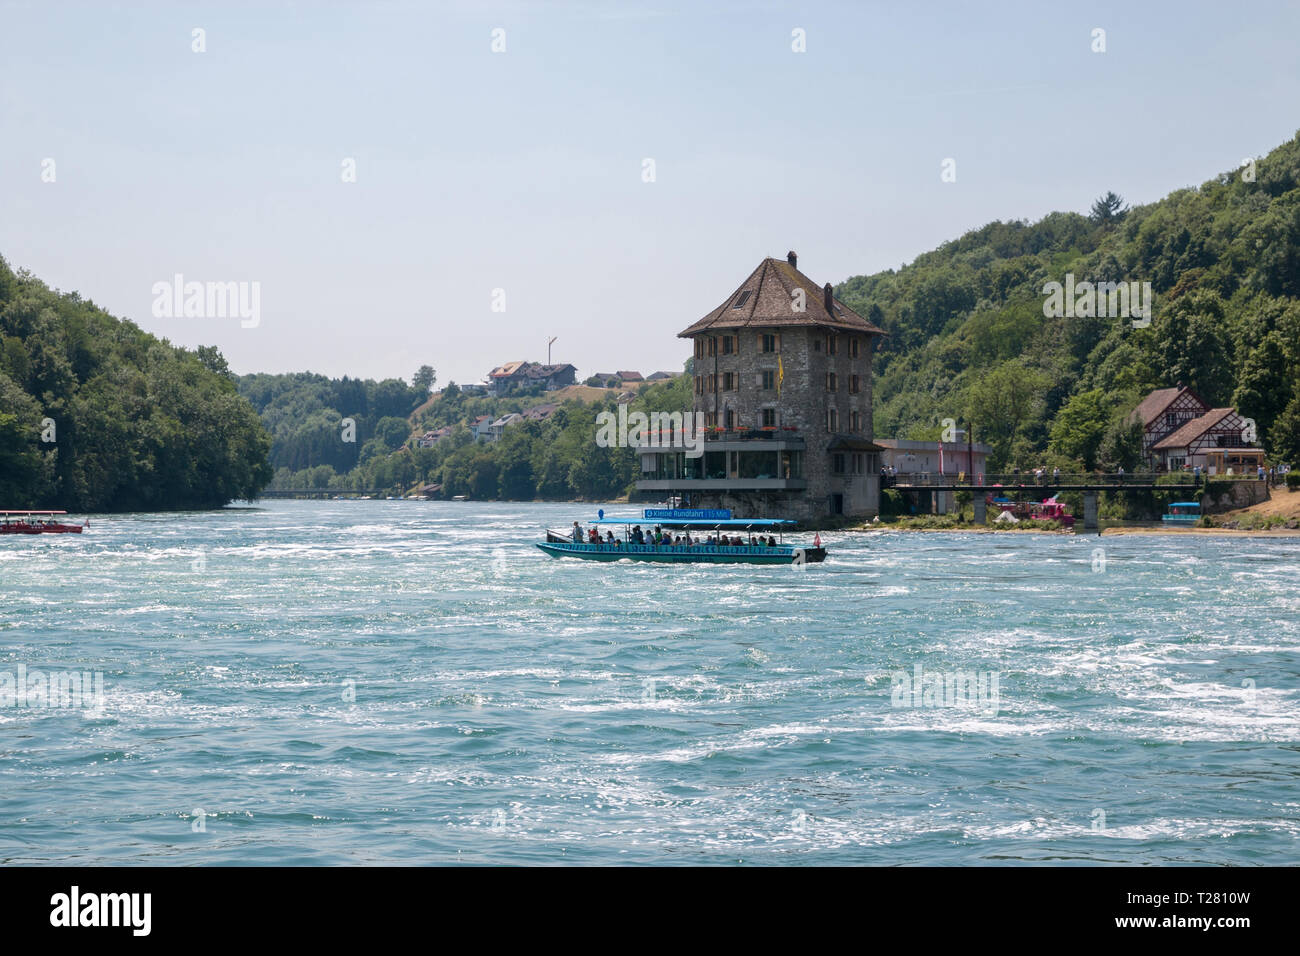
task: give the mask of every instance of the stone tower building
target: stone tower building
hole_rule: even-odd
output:
[[[730,508],[742,517],[785,517],[806,520],[832,515],[869,516],[879,511],[878,447],[872,441],[872,355],[877,339],[885,333],[833,297],[830,284],[820,287],[797,269],[797,257],[792,251],[784,261],[768,258],[718,307],[678,335],[693,340],[694,411],[702,413],[707,430],[703,456],[691,459],[679,449],[657,449],[644,443],[638,448],[643,471],[637,490],[681,495],[693,507]]]

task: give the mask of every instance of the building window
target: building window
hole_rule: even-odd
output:
[[[775,390],[775,370],[764,370],[761,374],[761,388],[764,390]]]
[[[836,432],[838,429],[838,412],[834,407],[827,410],[827,430],[830,432]]]
[[[695,338],[694,348],[695,358],[703,358],[705,355],[705,342],[703,338]]]
[[[694,377],[694,384],[695,394],[700,395],[704,394],[704,383],[703,376],[698,375]]]
[[[845,472],[845,457],[842,453],[837,453],[832,456],[832,473],[838,475],[843,475]]]
[[[813,341],[813,345],[814,351],[819,352],[822,350],[822,340],[818,339]]]
[[[803,452],[797,451],[786,451],[780,453],[780,460],[778,476],[787,479],[799,479],[803,477],[802,465],[803,461]]]
[[[725,412],[725,425],[728,430],[735,428],[736,424],[735,411],[731,409],[727,409]]]
[[[851,337],[849,344],[849,350],[850,357],[855,359],[859,357],[860,351],[860,339],[857,337]]]
[[[861,413],[855,410],[850,412],[850,430],[855,433],[861,431]]]
[[[717,425],[717,416],[716,412],[705,412],[705,426],[709,428],[715,428]]]
[[[828,333],[826,336],[826,350],[828,355],[836,355],[838,350],[837,340],[837,336]]]
[[[718,341],[716,337],[708,337],[708,356],[711,357],[718,355]]]
[[[761,427],[768,428],[775,428],[777,425],[777,417],[776,410],[772,408],[765,408],[761,410]]]
[[[838,391],[838,382],[836,373],[832,372],[826,372],[826,390],[832,392]]]
[[[860,392],[860,376],[856,374],[850,375],[850,386],[849,390],[851,394],[856,394]]]
[[[723,375],[723,391],[732,391],[738,389],[738,381],[739,377],[738,373],[726,372]]]
[[[778,351],[778,337],[774,334],[760,334],[760,347],[762,352],[767,353],[774,353]]]
[[[722,338],[722,354],[726,355],[731,354],[735,351],[734,344],[735,338],[729,335]]]

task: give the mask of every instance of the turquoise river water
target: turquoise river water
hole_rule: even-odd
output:
[[[0,537],[0,862],[28,864],[653,863],[701,864],[1295,863],[1300,825],[1300,538],[912,533],[825,534],[829,562],[805,568],[601,564],[548,558],[533,545],[543,529],[594,516],[586,505],[282,501],[207,513],[97,517],[85,535]],[[98,674],[103,693],[60,696],[39,687],[63,672]]]

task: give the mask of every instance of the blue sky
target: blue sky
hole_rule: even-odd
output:
[[[1300,126],[1300,4],[821,3],[73,4],[0,2],[0,256],[182,345],[218,344],[234,369],[407,377],[422,363],[434,365],[440,380],[475,381],[501,361],[545,358],[547,337],[558,336],[553,358],[594,371],[679,369],[689,352],[676,333],[719,304],[763,257],[798,250],[801,269],[821,283],[892,267],[992,219],[1037,218],[1054,209],[1082,211],[1108,188],[1139,204],[1203,181],[1292,137]],[[187,280],[260,282],[261,318],[253,329],[232,318],[154,318],[152,286],[180,272]],[[943,159],[956,160],[956,182],[941,182]],[[493,29],[505,29],[505,53],[491,52]],[[792,30],[806,31],[806,53],[792,51]],[[1106,52],[1093,53],[1093,29],[1106,30]],[[206,52],[193,52],[192,29],[205,30]],[[493,289],[505,289],[505,312],[492,312]],[[341,181],[346,158],[356,161],[356,182]],[[655,160],[655,182],[643,182],[643,159]],[[54,159],[55,182],[41,181],[45,159]]]

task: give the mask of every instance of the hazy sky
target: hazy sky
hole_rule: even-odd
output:
[[[668,3],[66,4],[0,2],[0,256],[182,345],[218,344],[237,372],[311,370],[334,375],[408,376],[422,363],[434,365],[440,380],[474,381],[508,359],[545,360],[547,337],[558,336],[553,355],[580,371],[679,369],[689,350],[675,334],[718,305],[763,257],[798,250],[801,269],[820,283],[892,267],[992,219],[1037,218],[1054,209],[1082,211],[1108,188],[1137,204],[1207,179],[1292,137],[1300,125],[1300,3]],[[260,282],[260,324],[246,329],[236,317],[155,318],[153,285],[180,273],[188,280]],[[956,183],[940,181],[944,159],[956,160]],[[1093,28],[1105,29],[1105,53],[1093,53]],[[794,29],[806,31],[806,53],[792,51]],[[505,312],[493,312],[493,289],[504,289]],[[204,29],[206,52],[193,52],[195,27]],[[505,53],[491,51],[496,28],[504,29]],[[355,160],[356,182],[342,181],[346,159]],[[643,181],[644,159],[653,159],[655,182]]]

